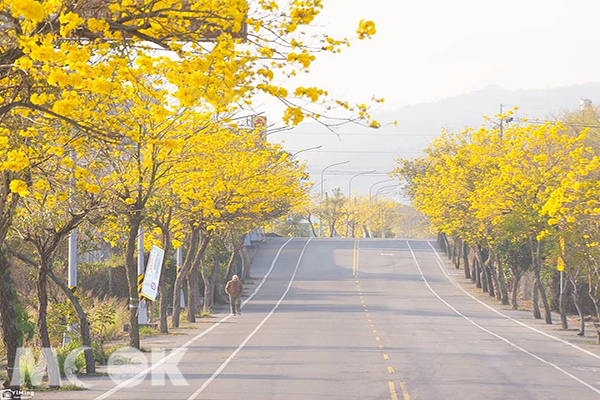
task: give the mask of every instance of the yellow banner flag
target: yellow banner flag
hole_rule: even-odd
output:
[[[560,256],[559,255],[557,262],[557,270],[560,271],[564,271],[564,267],[565,265],[562,257]]]

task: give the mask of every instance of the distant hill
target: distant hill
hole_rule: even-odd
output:
[[[480,90],[443,99],[435,102],[418,104],[405,107],[398,110],[379,113],[379,117],[383,121],[392,119],[399,122],[399,130],[413,133],[438,131],[442,128],[448,128],[452,130],[460,129],[467,125],[476,126],[480,125],[483,116],[491,117],[499,112],[500,103],[505,104],[505,110],[511,109],[516,106],[519,108],[518,114],[522,117],[537,118],[550,118],[562,111],[578,109],[581,99],[589,99],[596,104],[600,104],[600,82],[555,88],[543,89],[509,90],[498,86],[489,86]]]
[[[374,113],[376,119],[382,123],[397,121],[398,126],[386,125],[376,130],[354,125],[347,125],[337,129],[338,136],[315,123],[304,123],[292,130],[268,136],[272,142],[285,142],[284,147],[294,152],[320,145],[320,149],[299,153],[296,158],[307,160],[313,181],[319,184],[320,174],[325,166],[337,162],[349,161],[349,163],[328,169],[324,177],[324,189],[329,190],[333,187],[339,187],[347,194],[349,187],[349,178],[362,171],[376,170],[376,173],[357,177],[352,183],[352,192],[359,191],[363,194],[368,194],[369,187],[374,183],[387,177],[386,173],[394,168],[396,159],[400,157],[414,157],[445,128],[451,131],[457,131],[468,125],[474,127],[481,125],[483,116],[492,117],[499,112],[500,103],[505,104],[505,111],[518,106],[517,115],[521,118],[552,118],[563,111],[579,109],[581,98],[590,99],[595,104],[600,104],[600,83],[587,83],[566,87],[539,89],[509,90],[498,86],[490,86],[480,90],[443,99],[435,102],[412,105],[395,110],[387,110]],[[315,187],[315,192],[320,191],[320,187]]]

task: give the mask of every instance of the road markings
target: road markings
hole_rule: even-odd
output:
[[[559,342],[567,345],[579,351],[598,359],[600,359],[600,355],[596,354],[567,341],[551,335],[528,325],[509,316],[497,310],[468,293],[465,289],[452,279],[450,277],[443,267],[443,262],[436,249],[428,242],[429,245],[433,250],[436,256],[436,260],[439,267],[453,285],[477,302],[481,304],[495,313],[515,323],[535,332]]]
[[[389,360],[389,358],[388,354],[385,354],[384,352],[383,357],[384,360]]]
[[[394,374],[395,372],[393,368],[394,367],[388,366],[387,369],[388,367],[388,371],[390,374]]]
[[[377,341],[381,341],[380,337],[376,336],[375,339]]]
[[[308,245],[312,239],[311,237],[304,246],[301,252],[292,275],[286,289],[283,294],[272,309],[257,326],[222,364],[212,375],[207,381],[205,381],[201,387],[188,398],[188,400],[193,400],[206,389],[211,382],[218,376],[233,359],[245,346],[275,312],[286,296],[290,289],[293,283],[304,254]]]
[[[353,276],[358,279],[359,261],[359,241],[357,238],[354,242],[353,253]],[[358,287],[358,280],[356,280]]]
[[[380,344],[379,347],[380,349],[384,349],[384,346]]]
[[[530,352],[524,348],[497,334],[480,325],[476,322],[459,311],[440,296],[431,286],[427,280],[422,270],[414,252],[408,241],[407,240],[407,245],[423,281],[428,288],[434,295],[436,297],[449,308],[457,314],[478,328],[504,342],[528,355],[529,355],[543,363],[546,364],[559,371],[598,394],[600,394],[600,390],[582,380],[553,363],[546,360]]]
[[[175,349],[168,355],[143,371],[140,372],[135,376],[123,382],[94,399],[97,400],[102,400],[107,398],[136,381],[143,380],[147,373],[155,369],[170,359],[178,355],[181,351],[185,351],[188,347],[196,341],[201,338],[232,317],[233,315],[229,314],[207,329],[194,337],[180,347]],[[290,238],[280,247],[269,269],[251,295],[241,304],[241,308],[245,306],[258,292],[272,271],[283,249],[294,238]]]
[[[404,381],[402,381],[401,380],[400,385],[404,400],[410,400],[410,396],[407,389],[406,385]]]
[[[397,394],[394,382],[393,381],[389,381],[389,388],[392,400],[399,400]]]

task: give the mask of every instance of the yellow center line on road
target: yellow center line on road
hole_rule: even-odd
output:
[[[384,360],[389,360],[389,358],[388,354],[385,354],[384,352],[383,357]]]
[[[394,367],[388,366],[388,371],[390,374],[394,374],[395,372],[393,368]]]
[[[377,341],[381,341],[380,337],[376,336],[375,339]]]
[[[400,383],[400,387],[403,395],[404,400],[410,400],[410,396],[406,387],[406,386],[405,382],[401,381]]]
[[[384,346],[383,345],[379,345],[380,350],[381,349],[384,349]]]
[[[393,381],[389,381],[389,388],[392,400],[399,400],[396,390],[395,385]]]
[[[359,241],[357,238],[356,243],[356,271],[355,269],[356,275],[355,275],[358,279],[359,271],[359,253]]]
[[[357,240],[355,240],[353,246],[353,259],[352,272],[354,277],[356,278],[357,276]]]

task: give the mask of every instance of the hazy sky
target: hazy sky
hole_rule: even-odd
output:
[[[373,95],[385,98],[384,110],[396,110],[407,105],[430,102],[496,85],[512,90],[538,88],[551,88],[600,81],[600,38],[597,21],[600,14],[600,1],[564,0],[505,0],[500,2],[485,0],[432,0],[410,1],[388,0],[324,0],[324,10],[317,23],[323,26],[323,31],[343,37],[355,37],[359,19],[369,19],[375,22],[378,33],[370,40],[356,41],[341,54],[319,56],[305,82],[328,90],[332,96],[347,99],[353,102],[367,102]],[[365,129],[361,136],[322,134],[316,135],[311,126],[303,124],[292,131],[270,136],[272,142],[282,142],[291,152],[322,145],[321,149],[301,153],[296,157],[307,161],[313,181],[319,184],[321,169],[332,163],[348,160],[348,164],[331,169],[325,177],[325,190],[340,186],[347,194],[349,179],[353,174],[377,168],[377,174],[358,176],[353,183],[353,191],[358,190],[366,195],[371,184],[386,178],[385,173],[393,169],[396,157],[406,157],[416,150],[421,150],[447,122],[442,115],[430,115],[439,130],[431,130],[421,137],[405,135],[406,130],[367,133]],[[497,104],[493,103],[486,112],[490,116],[497,112]],[[534,110],[547,115],[559,110],[545,108]],[[518,104],[526,110],[536,104]],[[474,115],[476,122],[482,115]],[[502,97],[497,103],[507,101]]]
[[[348,37],[354,36],[359,19],[371,19],[376,23],[377,33],[371,40],[359,41],[339,55],[322,57],[311,70],[311,80],[337,94],[343,94],[358,101],[375,95],[386,98],[386,108],[396,108],[404,105],[431,101],[497,84],[510,89],[543,88],[597,81],[600,73],[598,18],[600,14],[600,2],[588,0],[508,0],[500,1],[478,0],[430,0],[410,1],[388,0],[325,0],[324,10],[318,22],[325,26],[327,31]]]

